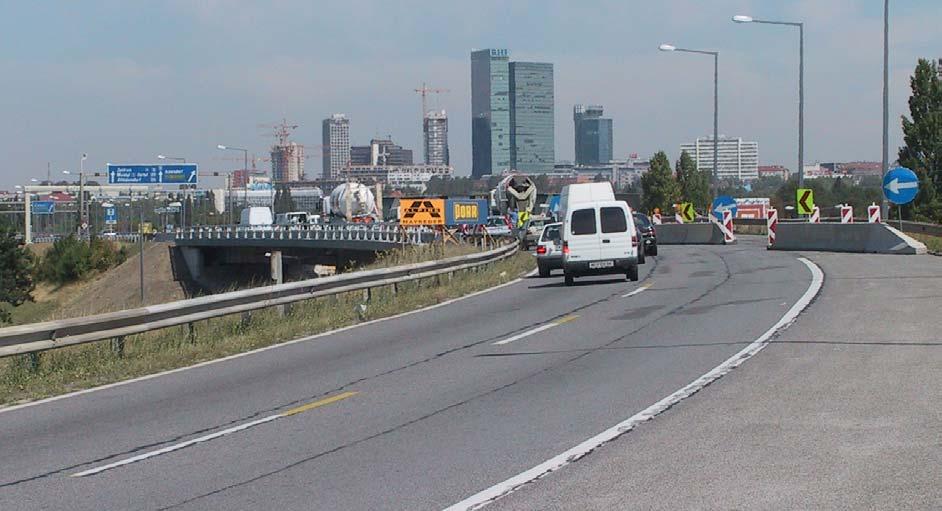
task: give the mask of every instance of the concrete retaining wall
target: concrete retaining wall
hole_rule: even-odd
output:
[[[892,254],[926,254],[926,245],[885,224],[867,224],[863,223],[843,224],[779,223],[776,232],[776,241],[771,250],[794,250]]]
[[[709,223],[677,224],[664,224],[655,226],[658,244],[663,245],[706,244],[724,244],[724,235],[718,226],[711,222]]]

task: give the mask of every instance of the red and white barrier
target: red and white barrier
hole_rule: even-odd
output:
[[[773,208],[769,208],[767,211],[767,220],[768,242],[769,247],[773,246],[775,241],[776,235],[775,233],[777,228],[778,219],[778,215],[777,210]]]
[[[675,213],[675,223],[679,224],[683,224],[684,223],[683,216],[680,211],[676,212]]]
[[[813,209],[811,214],[809,218],[809,222],[812,223],[820,223],[820,209],[817,205]]]
[[[848,205],[841,205],[841,223],[846,224],[853,223],[853,207]]]
[[[721,223],[719,225],[724,234],[724,239],[725,243],[732,243],[736,241],[736,238],[733,231],[733,217],[732,212],[728,210],[724,210],[722,213],[723,218]]]
[[[660,213],[654,213],[652,216],[652,223],[655,225],[660,225],[662,224],[662,220],[661,215]]]
[[[868,223],[881,223],[882,220],[881,215],[881,207],[875,204],[870,205],[872,206],[868,206]]]

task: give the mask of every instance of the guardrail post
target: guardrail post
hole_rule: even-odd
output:
[[[125,342],[125,336],[118,336],[118,337],[111,339],[111,350],[114,355],[119,358],[123,358],[124,354]]]
[[[38,372],[40,363],[40,354],[36,352],[28,353],[28,358],[29,364],[28,362],[29,371],[34,373]]]
[[[190,343],[194,343],[196,339],[196,336],[195,325],[193,322],[189,322],[188,324],[187,322],[187,331],[188,329],[187,336],[188,340]]]

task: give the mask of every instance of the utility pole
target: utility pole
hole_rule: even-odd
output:
[[[884,0],[884,24],[883,57],[883,96],[882,157],[881,176],[884,178],[888,170],[889,160],[888,138],[889,120],[888,108],[889,108],[888,92],[889,84],[888,67],[889,63],[888,44],[889,22],[888,24],[889,12],[889,0]],[[889,215],[889,205],[884,192],[882,195],[881,208],[881,218],[887,219]]]

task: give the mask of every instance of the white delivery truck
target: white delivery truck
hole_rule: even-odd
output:
[[[273,221],[271,209],[267,207],[248,207],[241,210],[240,222],[240,226],[256,229],[271,229]]]
[[[610,183],[585,183],[565,186],[562,192],[560,203],[560,215],[563,222],[562,235],[563,267],[566,286],[572,286],[576,277],[587,275],[612,274],[625,274],[630,281],[638,281],[639,238],[631,211],[626,202],[615,200]]]

